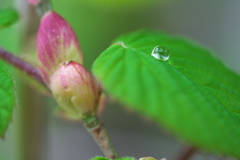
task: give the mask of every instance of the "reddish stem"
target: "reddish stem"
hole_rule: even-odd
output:
[[[42,84],[47,88],[48,88],[43,81],[37,69],[30,64],[24,61],[18,57],[10,53],[2,48],[0,48],[0,58],[5,61],[24,72],[28,75],[35,79],[37,81]]]
[[[107,132],[105,128],[98,118],[96,117],[98,116],[89,116],[84,119],[85,125],[85,127],[93,137],[98,145],[99,146],[106,157],[111,159],[115,159],[119,156],[118,155],[115,148],[114,147]]]
[[[177,160],[189,160],[194,154],[195,152],[196,154],[197,149],[191,146],[186,147],[184,148],[176,159]]]

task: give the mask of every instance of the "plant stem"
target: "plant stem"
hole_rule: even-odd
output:
[[[184,148],[176,159],[177,160],[189,160],[194,154],[195,152],[196,154],[197,149],[191,146],[186,147]]]
[[[12,54],[1,48],[0,49],[0,58],[5,61],[24,72],[28,75],[30,76],[43,85],[47,88],[48,88],[43,81],[37,69],[30,64],[24,61],[18,57]]]
[[[50,11],[52,7],[51,6],[50,0],[40,0],[39,4],[37,6],[37,11],[40,17],[42,17],[46,12]]]
[[[101,149],[104,154],[107,158],[114,159],[118,157],[117,153],[113,145],[105,128],[104,127],[102,122],[94,115],[95,116],[91,116],[84,119],[85,127],[93,137],[98,145]]]

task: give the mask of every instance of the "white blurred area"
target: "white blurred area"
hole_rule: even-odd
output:
[[[240,74],[240,66],[239,62],[240,56],[239,52],[240,48],[240,0],[234,0],[229,1],[223,0],[170,0],[170,2],[163,3],[155,5],[150,8],[143,11],[145,16],[142,21],[143,26],[134,26],[134,28],[150,27],[156,29],[166,30],[167,32],[191,38],[209,48],[228,66]],[[121,156],[132,156],[137,158],[150,156],[159,159],[166,157],[167,160],[174,160],[184,143],[174,137],[163,129],[147,120],[143,120],[136,114],[124,110],[119,104],[110,102],[101,118],[105,123],[105,125],[118,151]],[[47,131],[47,136],[45,149],[43,153],[46,160],[87,160],[97,155],[103,155],[91,137],[80,123],[73,123],[62,120],[52,114],[52,107],[46,116],[48,120]],[[17,128],[15,124],[11,124],[4,141],[0,143],[0,160],[20,160],[16,157],[18,152],[16,144],[18,140],[15,134]],[[211,153],[203,152],[193,156],[192,160],[215,160],[232,159],[230,158],[224,158],[213,155]],[[16,115],[17,109],[14,114]],[[7,159],[2,159],[2,157]]]

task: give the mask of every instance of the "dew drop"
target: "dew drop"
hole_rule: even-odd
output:
[[[166,61],[168,60],[170,56],[170,52],[168,48],[164,46],[156,46],[152,51],[151,55],[155,58],[162,61]]]

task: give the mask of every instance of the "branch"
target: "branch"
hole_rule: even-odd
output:
[[[43,81],[37,69],[35,68],[30,64],[26,62],[14,55],[8,52],[2,48],[0,46],[0,58],[5,61],[12,65],[13,66],[24,72],[28,75],[33,78],[44,86],[48,89],[48,88]]]
[[[107,158],[114,159],[116,159],[118,156],[116,151],[108,135],[106,130],[105,129],[103,125],[96,116],[91,116],[84,119],[85,125],[85,127],[94,138],[96,142],[101,149],[104,154]]]
[[[177,160],[189,160],[194,154],[195,152],[196,154],[197,149],[191,146],[186,147],[184,148],[176,159]]]

